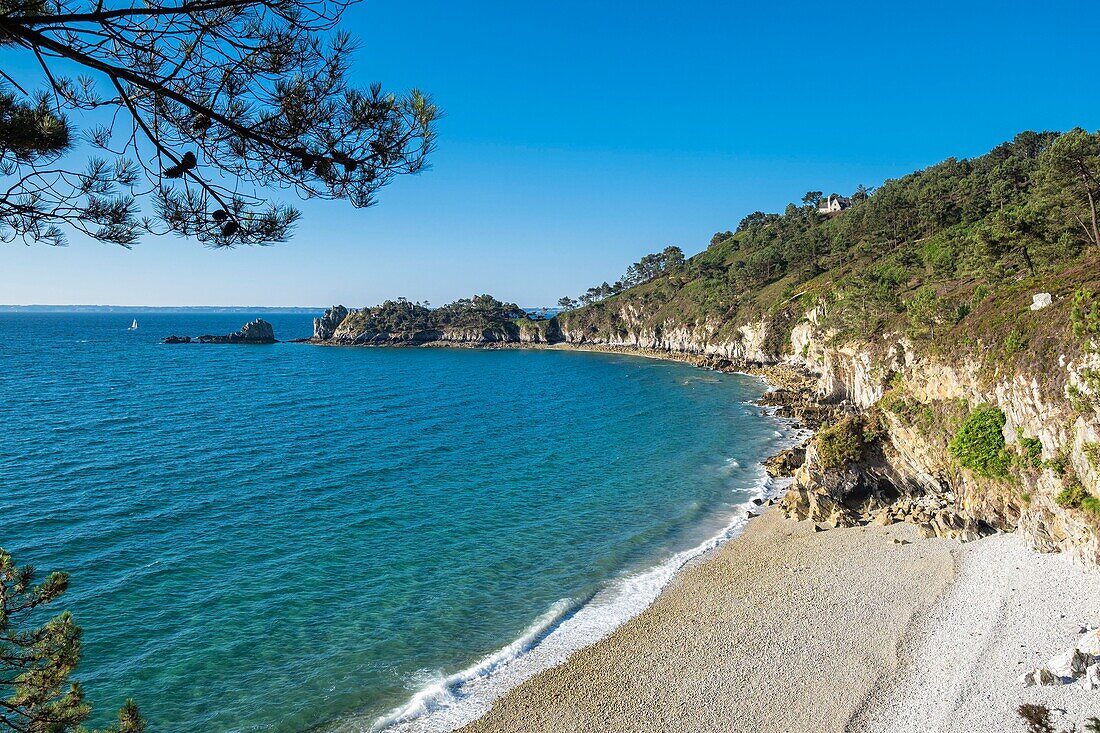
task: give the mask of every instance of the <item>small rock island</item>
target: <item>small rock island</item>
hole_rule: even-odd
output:
[[[257,318],[241,327],[238,331],[223,335],[201,335],[196,337],[172,335],[162,339],[162,343],[171,344],[199,343],[206,344],[272,344],[277,343],[272,325],[261,318]]]

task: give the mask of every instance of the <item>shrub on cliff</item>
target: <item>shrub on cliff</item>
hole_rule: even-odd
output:
[[[1085,339],[1100,335],[1100,304],[1090,289],[1082,288],[1075,292],[1071,308],[1071,326],[1075,336]]]
[[[865,433],[865,425],[860,416],[849,415],[832,425],[823,427],[816,433],[815,442],[821,466],[827,469],[842,468],[848,464],[861,460],[868,437]]]
[[[1012,460],[1011,455],[1007,452],[1002,430],[1006,422],[1006,417],[1000,409],[989,405],[981,405],[973,410],[964,421],[959,430],[949,444],[950,453],[964,467],[983,477],[997,478],[1006,476]]]
[[[1055,502],[1058,506],[1068,509],[1079,509],[1100,518],[1100,499],[1090,494],[1077,477],[1071,473],[1064,481],[1064,488],[1055,496]]]
[[[1100,517],[1100,499],[1091,495],[1088,495],[1081,499],[1080,508],[1096,517]]]
[[[1018,440],[1022,453],[1020,460],[1021,464],[1027,467],[1037,469],[1042,467],[1042,443],[1038,438],[1030,437],[1019,437]]]
[[[1089,497],[1088,492],[1075,476],[1070,476],[1064,482],[1064,487],[1055,497],[1055,503],[1062,508],[1073,509],[1080,508],[1084,499]]]

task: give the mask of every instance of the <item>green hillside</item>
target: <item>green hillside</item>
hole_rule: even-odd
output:
[[[780,214],[752,213],[734,231],[717,233],[705,251],[645,282],[559,316],[562,324],[599,340],[623,331],[622,312],[642,314],[644,325],[720,323],[719,332],[764,317],[774,325],[774,344],[779,351],[793,317],[820,303],[826,306],[826,326],[835,330],[837,340],[864,339],[887,327],[906,330],[913,339],[940,350],[982,338],[1010,358],[1044,345],[1044,325],[1053,321],[1049,310],[1034,319],[1017,317],[1036,289],[1052,292],[1059,307],[1070,311],[1074,293],[1100,289],[1100,233],[1096,211],[1100,200],[1100,135],[1077,129],[1064,134],[1025,132],[978,158],[946,160],[926,169],[851,195],[849,207],[833,215],[819,212],[822,192],[811,192]],[[1088,292],[1078,295],[1078,306],[1095,309]]]

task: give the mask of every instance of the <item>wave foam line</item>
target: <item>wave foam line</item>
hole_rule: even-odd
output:
[[[693,548],[679,552],[660,564],[642,572],[616,579],[585,603],[563,598],[529,626],[519,638],[465,669],[424,686],[407,703],[371,721],[354,718],[335,728],[334,733],[384,732],[389,733],[441,733],[454,730],[486,714],[494,701],[529,678],[564,661],[575,652],[598,641],[647,608],[676,574],[689,562],[740,535],[748,522],[745,510],[754,507],[753,499],[767,499],[789,486],[791,479],[772,479],[759,464],[755,495],[736,507],[733,518],[721,531]],[[784,447],[796,444],[806,431],[798,429],[789,429],[782,432]]]

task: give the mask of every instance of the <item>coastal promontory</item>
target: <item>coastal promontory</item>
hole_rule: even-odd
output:
[[[314,319],[314,333],[311,342],[339,345],[422,345],[436,343],[485,345],[511,343],[546,343],[560,340],[553,320],[531,315],[514,303],[505,303],[489,295],[477,295],[434,308],[405,299],[389,300],[377,306],[350,310],[341,305],[331,307],[321,317]]]

